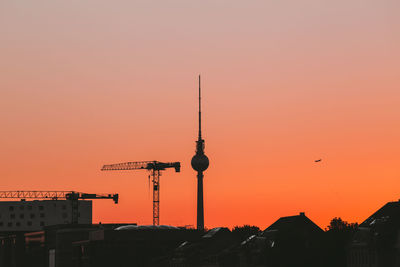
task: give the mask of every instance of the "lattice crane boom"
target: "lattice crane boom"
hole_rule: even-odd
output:
[[[140,169],[153,170],[164,170],[167,168],[175,168],[176,172],[180,172],[180,162],[174,162],[166,163],[155,161],[144,161],[140,162],[129,162],[113,164],[108,165],[104,165],[101,170],[103,171],[118,170],[136,170]]]
[[[128,170],[138,170],[142,169],[150,171],[151,173],[153,185],[153,225],[159,225],[159,221],[160,197],[159,198],[160,190],[160,182],[159,180],[161,175],[161,171],[165,170],[168,168],[174,168],[176,172],[180,172],[180,166],[181,168],[180,162],[173,162],[165,163],[157,161],[143,161],[139,162],[129,162],[105,165],[100,169],[103,171]]]
[[[0,191],[0,198],[24,199],[49,199],[53,200],[64,199],[70,200],[71,199],[113,199],[116,204],[118,204],[119,194],[93,194],[71,191]]]

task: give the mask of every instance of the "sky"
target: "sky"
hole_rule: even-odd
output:
[[[207,228],[248,224],[265,228],[281,217],[304,213],[324,229],[333,217],[360,223],[387,202],[400,200],[400,15],[400,2],[396,0],[347,0],[325,1],[266,0],[242,1],[209,0],[197,1],[53,0],[31,1],[1,0],[0,5],[0,163],[1,190],[72,190],[90,193],[120,193],[120,203],[116,206],[111,200],[94,200],[94,222],[152,224],[152,200],[146,171],[100,172],[101,165],[121,162],[155,160],[167,162],[181,161],[182,173],[166,170],[161,177],[160,223],[173,226],[196,225],[196,174],[190,165],[197,136],[197,75],[202,74],[203,120],[203,135],[210,166],[204,177],[205,224]]]

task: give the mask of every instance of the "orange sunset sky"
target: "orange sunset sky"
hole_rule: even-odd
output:
[[[350,222],[361,222],[386,202],[399,200],[400,193],[400,0],[383,0],[227,1],[223,0],[183,1],[132,1],[116,0],[26,1],[3,0],[0,4],[0,163],[1,190],[73,190],[91,193],[120,193],[120,205],[104,200],[94,201],[94,222],[123,222],[152,223],[152,204],[146,171],[100,172],[102,164],[145,160],[182,161],[182,173],[166,170],[161,177],[160,223],[178,226],[196,224],[196,175],[190,165],[197,136],[197,75],[201,72],[203,93],[203,133],[210,166],[204,177],[205,227],[251,224],[264,229],[280,217],[294,215],[302,210],[323,229],[334,216]]]

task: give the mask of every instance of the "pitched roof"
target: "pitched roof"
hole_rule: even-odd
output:
[[[275,222],[265,230],[265,232],[275,230],[286,232],[287,231],[300,231],[319,232],[323,233],[323,230],[306,216],[305,215],[304,213],[300,213],[300,215],[284,217],[282,217]]]
[[[363,222],[360,225],[360,227],[372,227],[378,224],[394,223],[395,224],[399,225],[400,219],[400,201],[396,201],[398,202],[389,202],[384,205],[384,206],[374,213]]]

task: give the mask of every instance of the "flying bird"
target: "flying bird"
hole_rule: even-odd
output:
[[[320,162],[322,161],[322,159],[319,159],[314,161],[317,162],[315,163]]]

